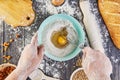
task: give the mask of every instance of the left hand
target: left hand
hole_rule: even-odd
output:
[[[32,71],[36,70],[35,69],[35,67],[36,69],[41,61],[42,61],[43,57],[43,53],[44,49],[43,45],[39,46],[38,48],[37,44],[38,46],[37,35],[38,34],[35,34],[32,39],[31,42],[31,44],[28,44],[24,49],[22,53],[18,63],[17,70],[22,71],[28,76],[28,74],[29,76],[31,72],[32,74]]]
[[[42,60],[43,58],[43,53],[44,49],[43,45],[39,46],[38,48],[37,44],[38,46],[37,35],[36,33],[35,36],[32,38],[31,43],[32,44],[29,44],[26,46],[21,54],[21,56],[19,60],[18,64],[16,68],[5,80],[26,80],[26,79],[32,72],[33,71],[34,71]]]

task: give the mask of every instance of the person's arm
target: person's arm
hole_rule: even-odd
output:
[[[26,80],[26,79],[29,75],[23,71],[19,70],[17,68],[4,80]]]
[[[32,38],[31,43],[32,44],[28,44],[24,49],[22,52],[22,53],[17,66],[16,69],[4,80],[26,80],[26,79],[38,66],[41,62],[43,58],[43,53],[44,49],[43,45],[39,46],[38,48],[37,44],[38,46],[37,35],[37,34]]]

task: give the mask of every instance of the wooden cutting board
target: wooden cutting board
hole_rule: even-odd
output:
[[[30,25],[33,21],[35,17],[35,14],[32,8],[32,1],[30,0],[0,0],[0,18],[1,18],[8,24],[14,27],[21,26],[26,26]]]

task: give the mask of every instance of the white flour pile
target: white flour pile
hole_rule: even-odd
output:
[[[42,41],[48,53],[50,53],[55,56],[59,57],[63,57],[67,55],[73,51],[75,51],[73,50],[77,47],[78,43],[78,36],[76,31],[70,21],[66,20],[58,19],[57,20],[53,21],[55,22],[49,23],[46,25],[44,30],[43,31]],[[68,33],[67,38],[69,42],[69,43],[66,47],[61,49],[54,46],[54,45],[51,41],[51,37],[53,32],[56,31],[58,31],[62,28],[66,28]]]

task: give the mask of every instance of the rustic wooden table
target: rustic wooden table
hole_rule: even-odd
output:
[[[4,55],[11,55],[12,57],[11,59],[6,62],[9,62],[16,65],[18,61],[22,50],[23,50],[24,46],[30,43],[31,38],[38,29],[43,20],[49,16],[55,14],[61,13],[65,13],[70,15],[74,17],[83,25],[82,20],[82,15],[81,11],[79,7],[79,0],[65,0],[65,3],[61,6],[59,7],[55,7],[51,4],[51,0],[33,0],[33,7],[36,13],[36,18],[33,24],[27,27],[19,27],[15,29],[11,28],[12,27],[8,25],[4,22],[1,22],[0,25],[0,44],[2,44],[7,41],[8,41],[12,38],[13,38],[16,40],[10,45],[10,46],[6,52],[2,52],[4,46],[0,45],[0,51],[1,49],[0,56],[0,64],[4,63],[5,59],[1,57]],[[103,44],[106,51],[107,55],[110,59],[112,63],[113,67],[113,72],[112,77],[111,75],[112,80],[120,80],[120,50],[119,50],[115,47],[114,46],[109,36],[108,32],[104,23],[99,13],[97,6],[97,0],[87,0],[90,2],[91,6],[91,12],[96,16],[96,20],[97,20],[99,25],[101,29],[101,33],[103,38],[104,43]],[[62,80],[69,80],[70,78],[71,73],[79,66],[76,65],[76,61],[80,59],[81,54],[80,54],[74,58],[68,61],[62,62],[60,62],[54,61],[50,59],[45,56],[44,55],[44,59],[39,67],[41,69],[42,69],[45,74],[54,77],[59,78]],[[21,36],[20,38],[16,39],[15,38],[16,33],[17,34],[20,34]]]

